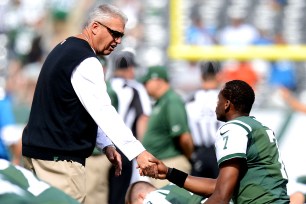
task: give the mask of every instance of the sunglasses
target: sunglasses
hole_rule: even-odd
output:
[[[96,22],[107,29],[107,30],[114,39],[117,40],[123,37],[124,35],[124,33],[110,29],[109,27],[97,21]]]

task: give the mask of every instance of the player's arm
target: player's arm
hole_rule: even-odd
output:
[[[243,174],[245,161],[244,159],[230,159],[232,160],[225,161],[220,165],[220,169],[216,184],[215,189],[213,193],[205,203],[207,204],[212,203],[228,204],[239,181],[240,174]]]
[[[207,178],[201,177],[197,177],[189,175],[188,175],[185,181],[183,188],[184,188],[189,191],[202,196],[207,197],[211,196],[211,195],[214,191],[216,184],[216,179]]]
[[[205,197],[209,197],[214,191],[216,184],[216,179],[197,177],[189,175],[185,173],[174,168],[170,168],[165,165],[162,161],[155,159],[153,159],[149,161],[157,164],[158,172],[157,179],[167,179],[171,182],[196,194],[201,195]],[[146,174],[141,174],[144,175]]]
[[[219,175],[217,179],[213,179],[193,176],[187,174],[174,168],[169,168],[162,162],[156,159],[149,161],[156,163],[158,167],[158,175],[157,179],[167,179],[171,182],[192,192],[196,194],[204,196],[209,198],[205,203],[226,203],[228,204],[233,194],[235,188],[239,181],[239,175],[244,173],[244,166],[245,162],[241,159],[232,159],[228,161],[223,162],[220,167],[220,171]]]
[[[205,203],[224,203],[228,204],[233,194],[234,190],[236,186],[239,181],[240,172],[243,172],[241,163],[242,164],[245,162],[240,159],[232,159],[221,164],[220,168],[220,172],[218,178],[214,179],[199,177],[192,176],[188,175],[184,183],[183,188],[192,192],[196,194],[201,195],[205,197],[210,197]]]

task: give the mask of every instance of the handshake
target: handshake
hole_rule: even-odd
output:
[[[164,163],[153,156],[153,155],[146,151],[144,151],[137,157],[137,161],[139,170],[139,174],[142,176],[146,176],[157,179],[166,179],[167,171],[168,173],[168,168]]]
[[[174,168],[170,168],[166,166],[163,162],[157,159],[147,151],[142,152],[137,158],[137,161],[140,175],[142,176],[146,176],[157,179],[166,179],[180,187],[184,187],[184,184],[188,176],[188,174]],[[146,155],[141,155],[144,154]]]
[[[161,161],[155,158],[152,154],[147,151],[143,151],[143,152],[139,154],[136,158],[138,166],[137,167],[141,176],[146,176],[157,179],[165,179],[168,171],[168,167],[164,165]],[[121,155],[117,152],[115,147],[113,146],[108,146],[103,150],[107,157],[110,162],[114,165],[115,169],[115,173],[116,177],[121,175],[122,167],[122,162]]]
[[[139,169],[139,174],[142,176],[146,176],[157,179],[166,179],[175,184],[181,187],[183,187],[186,179],[189,175],[185,173],[174,168],[170,168],[168,167],[161,161],[156,158],[150,153],[146,151],[141,152],[136,158],[138,164],[137,168]],[[111,147],[107,148],[106,147],[105,153],[109,160],[116,168],[115,175],[117,176],[121,175],[122,166],[120,154],[117,152],[115,148]]]

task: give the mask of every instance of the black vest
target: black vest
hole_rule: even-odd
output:
[[[22,151],[24,156],[45,160],[54,160],[64,158],[67,160],[73,160],[78,161],[79,157],[83,160],[91,155],[96,142],[97,128],[96,124],[79,100],[75,92],[71,83],[71,76],[74,69],[85,59],[91,57],[97,57],[86,41],[74,37],[70,37],[55,47],[50,53],[46,59],[40,73],[36,87],[28,123],[23,132],[22,140],[23,146]],[[90,71],[90,66],[87,70]]]

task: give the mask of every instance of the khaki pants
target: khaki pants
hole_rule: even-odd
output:
[[[86,199],[85,203],[88,204],[106,204],[108,203],[108,199],[109,185],[108,178],[109,170],[111,166],[111,164],[107,158],[106,155],[102,154],[104,155],[100,155],[90,156],[90,157],[86,159],[86,164],[85,168],[86,172]]]
[[[191,171],[191,165],[187,158],[185,156],[181,155],[182,156],[178,156],[171,158],[163,160],[161,160],[165,165],[171,168],[175,168],[180,170],[184,172],[189,174]],[[160,188],[168,184],[169,184],[169,181],[167,179],[163,180],[156,179],[150,178],[150,181],[155,187]]]
[[[24,161],[24,167],[32,171],[38,178],[63,191],[83,204],[85,201],[86,194],[85,171],[85,167],[81,164],[77,162],[67,161],[48,161],[36,159],[25,157],[23,157]]]

